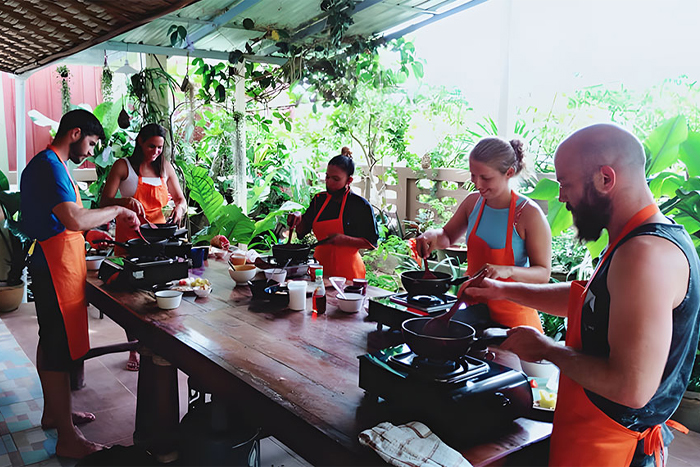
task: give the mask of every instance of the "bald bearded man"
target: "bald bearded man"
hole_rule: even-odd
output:
[[[526,361],[549,360],[561,369],[561,377],[550,447],[550,465],[584,466],[663,465],[672,436],[666,424],[678,405],[688,382],[698,343],[700,296],[700,262],[692,241],[683,227],[674,223],[661,214],[646,183],[644,148],[636,137],[622,128],[609,124],[598,124],[577,131],[560,144],[555,154],[556,175],[560,185],[560,199],[572,213],[580,240],[595,240],[606,227],[611,240],[590,280],[555,284],[511,283],[486,279],[461,291],[471,299],[508,299],[554,315],[568,317],[566,346],[558,345],[532,328],[514,327],[500,349],[513,352]]]

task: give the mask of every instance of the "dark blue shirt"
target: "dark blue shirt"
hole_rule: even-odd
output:
[[[30,238],[42,241],[54,236],[64,231],[65,227],[52,211],[55,206],[64,202],[76,202],[76,192],[72,181],[65,167],[54,150],[46,149],[32,158],[22,173],[20,185],[21,199],[22,229]],[[43,253],[37,244],[32,259],[32,265],[45,263]]]
[[[378,240],[378,231],[373,213],[372,208],[368,201],[351,191],[348,195],[343,215],[343,222],[344,234],[353,237],[360,238],[364,238],[376,247]],[[302,219],[304,227],[311,230],[313,222],[326,200],[327,192],[323,192],[316,195],[312,200],[307,211],[303,214]],[[343,196],[336,195],[332,197],[328,204],[320,215],[318,220],[323,221],[336,219],[339,217]]]

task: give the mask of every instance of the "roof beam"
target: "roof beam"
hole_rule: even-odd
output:
[[[470,0],[443,13],[439,13],[429,18],[401,29],[388,35],[384,36],[384,38],[387,42],[410,33],[435,22],[460,12],[466,10],[484,3],[489,0]]]
[[[109,41],[93,47],[99,50],[108,50],[125,51],[142,53],[173,56],[186,56],[211,59],[224,61],[228,61],[229,53],[197,49],[191,51],[187,49],[139,44],[126,43],[114,41]],[[267,63],[280,66],[284,65],[289,59],[282,57],[271,57],[265,56],[244,54],[243,56],[246,60],[257,63]]]
[[[200,29],[189,35],[189,39],[193,44],[214,32],[220,27],[231,21],[240,14],[261,1],[262,0],[243,0],[236,5],[230,8],[222,14],[217,16],[211,21]]]

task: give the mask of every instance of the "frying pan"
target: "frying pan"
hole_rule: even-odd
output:
[[[326,243],[328,239],[323,240],[311,245],[301,244],[293,244],[289,243],[274,245],[272,248],[272,254],[277,264],[284,264],[291,260],[293,262],[305,262],[308,258],[310,250],[319,245]]]
[[[428,317],[420,317],[406,320],[402,324],[402,334],[406,343],[413,352],[419,356],[441,360],[455,360],[473,350],[478,343],[478,348],[482,348],[491,343],[496,344],[505,340],[507,330],[498,328],[491,328],[483,331],[483,337],[477,339],[475,329],[470,325],[457,321],[451,320],[443,335],[436,336],[422,333],[424,326],[432,318]]]
[[[443,272],[433,271],[433,275],[437,276],[433,279],[423,279],[425,272],[419,269],[414,271],[406,271],[401,274],[401,283],[410,296],[421,295],[438,295],[446,293],[452,285],[460,284],[469,279],[469,276],[465,276],[454,278],[449,274]]]
[[[130,257],[154,257],[163,255],[164,253],[167,240],[163,239],[146,243],[142,238],[133,238],[124,243],[111,240],[100,240],[101,243],[116,245],[120,246],[126,249]]]
[[[153,228],[150,224],[144,224],[140,226],[141,233],[145,239],[151,242],[170,238],[174,236],[178,228],[179,227],[175,224],[164,223],[166,224],[151,224],[157,228]]]

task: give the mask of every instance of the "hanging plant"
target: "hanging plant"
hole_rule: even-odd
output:
[[[56,70],[57,73],[61,82],[61,90],[62,110],[63,114],[67,113],[70,109],[71,105],[71,94],[69,82],[70,82],[70,72],[67,66],[63,65],[57,67]]]
[[[102,70],[101,87],[103,99],[104,102],[112,102],[112,92],[113,74],[107,65],[106,60]]]

